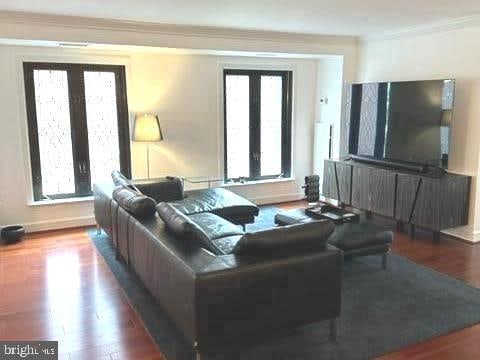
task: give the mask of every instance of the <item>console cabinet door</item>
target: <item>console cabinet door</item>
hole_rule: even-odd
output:
[[[439,207],[442,206],[441,201],[443,195],[437,196],[442,193],[443,186],[441,180],[422,178],[412,218],[412,224],[434,230],[440,230],[440,211]]]
[[[455,176],[446,179],[444,182],[443,204],[440,208],[440,219],[441,229],[449,228],[461,225],[468,225],[468,212],[470,188],[470,178],[463,176]],[[445,206],[445,204],[449,204],[449,206]]]
[[[410,217],[414,209],[415,203],[415,198],[418,186],[420,181],[420,177],[414,176],[407,174],[397,174],[397,194],[395,214],[395,219],[405,222],[410,222]]]
[[[342,203],[346,205],[351,205],[351,190],[352,170],[352,166],[348,164],[339,163],[335,163],[337,174],[338,184],[339,196],[338,200]]]
[[[458,176],[449,176],[442,179],[435,179],[423,178],[420,187],[412,219],[412,223],[418,226],[434,230],[440,230],[461,225],[466,225],[468,222],[468,197],[470,186],[470,178]]]
[[[395,189],[395,180],[396,174],[390,171],[381,169],[372,169],[370,183],[371,205],[370,210],[375,213],[392,218],[394,215]]]
[[[324,172],[323,183],[322,194],[327,198],[331,199],[338,200],[338,194],[336,182],[335,169],[335,162],[330,160],[325,160],[324,165]]]
[[[371,209],[370,180],[371,169],[363,166],[353,166],[352,187],[352,206],[359,209],[367,210]]]
[[[352,185],[352,206],[358,208],[376,213],[384,216],[393,217],[394,211],[395,187],[395,178],[396,174],[387,170],[372,168],[361,166],[354,166],[353,170]]]

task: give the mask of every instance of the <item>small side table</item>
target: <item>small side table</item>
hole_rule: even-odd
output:
[[[192,184],[197,184],[206,183],[208,184],[208,188],[211,188],[212,183],[221,182],[223,181],[223,179],[205,176],[199,176],[195,177],[184,177],[183,180]]]

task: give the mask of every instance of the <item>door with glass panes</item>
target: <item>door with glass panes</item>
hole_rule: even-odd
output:
[[[224,164],[226,181],[251,181],[287,177],[291,175],[291,115],[292,107],[292,71],[250,70],[225,69],[224,74]]]
[[[130,178],[130,150],[127,101],[126,96],[125,71],[123,66],[109,65],[41,63],[24,62],[24,73],[32,178],[34,200],[54,199],[87,196],[91,195],[93,184],[109,178],[112,170],[120,170]]]

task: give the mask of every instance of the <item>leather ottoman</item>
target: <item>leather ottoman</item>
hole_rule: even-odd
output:
[[[383,228],[366,219],[362,219],[358,221],[346,223],[340,225],[336,225],[333,233],[326,242],[344,251],[343,252],[345,257],[376,255],[382,255],[382,267],[385,271],[387,267],[387,258],[393,238],[393,232],[387,231]],[[280,212],[275,215],[275,223],[280,226],[315,221],[317,220],[306,214],[304,209],[296,209],[292,210]]]

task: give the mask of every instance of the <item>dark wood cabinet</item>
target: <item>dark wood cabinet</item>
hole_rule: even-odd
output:
[[[394,212],[395,192],[391,190],[395,188],[395,184],[396,178],[395,174],[389,171],[381,169],[371,169],[371,176],[369,193],[371,197],[371,204],[370,211],[374,213],[381,214],[385,216],[392,217],[394,216]]]
[[[420,184],[416,203],[411,221],[412,224],[430,229],[437,230],[457,226],[460,224],[466,224],[468,217],[468,212],[469,198],[467,195],[469,191],[469,181],[463,177],[449,177],[442,179],[422,179]]]
[[[396,205],[395,212],[395,219],[404,222],[410,222],[413,212],[414,208],[417,189],[419,185],[421,178],[415,176],[402,174],[398,174],[397,177]]]
[[[353,166],[352,187],[352,206],[357,208],[391,217],[393,217],[394,211],[394,203],[395,195],[392,191],[395,186],[395,175],[385,170],[373,168],[357,166]]]
[[[374,213],[435,231],[467,224],[469,203],[471,177],[457,174],[447,173],[440,177],[433,177],[403,172],[395,169],[385,168],[380,166],[349,161],[342,161],[326,160],[323,184],[323,195],[328,198],[337,200],[347,205]]]
[[[341,163],[337,163],[335,166],[338,180],[338,185],[339,201],[350,206],[351,202],[351,195],[352,173],[351,175],[352,170],[352,166],[345,164]]]
[[[324,167],[324,175],[322,191],[323,195],[328,198],[333,199],[338,199],[339,197],[337,189],[336,181],[335,166],[335,162],[327,161]]]
[[[352,183],[352,200],[351,205],[354,207],[359,209],[370,210],[371,199],[370,188],[370,170],[365,167],[359,167],[353,166]]]
[[[456,224],[460,222],[468,223],[468,217],[470,194],[470,184],[471,180],[470,177],[464,176],[459,176],[461,177],[449,178],[444,181],[441,196],[446,203],[449,204],[448,208],[444,206],[440,206],[440,224],[446,228],[457,226]]]

